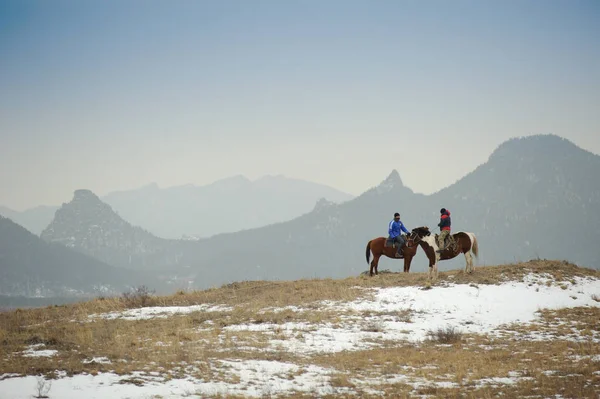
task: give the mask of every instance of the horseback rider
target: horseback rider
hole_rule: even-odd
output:
[[[405,242],[405,240],[401,233],[403,230],[407,235],[409,232],[402,222],[400,220],[400,214],[396,212],[394,215],[394,219],[389,223],[389,227],[388,231],[390,239],[393,239],[393,243],[398,243],[397,252],[395,256],[399,258],[402,257],[402,246]]]
[[[440,222],[438,225],[440,229],[440,233],[438,237],[438,243],[439,249],[435,252],[441,252],[445,249],[445,245],[444,245],[446,237],[450,236],[451,228],[451,220],[450,213],[447,209],[443,208],[440,211],[441,216],[440,217]]]

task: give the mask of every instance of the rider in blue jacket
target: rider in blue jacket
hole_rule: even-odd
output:
[[[392,238],[394,243],[398,243],[396,257],[402,257],[402,246],[405,242],[405,240],[401,234],[402,231],[409,235],[409,232],[402,222],[400,220],[400,214],[396,212],[394,215],[394,219],[389,223],[389,227],[388,231],[390,240]]]

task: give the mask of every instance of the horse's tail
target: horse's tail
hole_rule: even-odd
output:
[[[370,252],[371,254],[370,247],[371,242],[370,240],[367,244],[366,249],[366,260],[367,264],[369,264],[370,258]]]
[[[478,242],[474,234],[473,235],[473,241],[471,249],[476,258],[477,256],[478,258],[478,251],[479,253],[478,246]]]

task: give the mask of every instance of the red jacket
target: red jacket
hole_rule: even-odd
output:
[[[446,230],[450,231],[451,229],[451,222],[450,213],[447,209],[445,213],[446,214],[442,214],[440,219],[440,223],[437,225],[439,226],[441,231]]]

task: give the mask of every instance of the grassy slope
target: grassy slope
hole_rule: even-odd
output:
[[[379,348],[326,354],[309,355],[284,351],[262,351],[274,336],[260,331],[232,331],[224,328],[231,325],[301,322],[337,325],[344,314],[319,310],[319,301],[351,301],[370,294],[355,287],[428,286],[425,273],[386,273],[374,278],[362,276],[338,280],[309,280],[278,282],[242,282],[204,291],[181,292],[169,297],[105,298],[82,303],[36,309],[17,310],[0,314],[0,373],[50,374],[57,369],[73,374],[109,371],[125,374],[135,371],[158,371],[168,379],[190,375],[210,380],[226,378],[213,361],[221,359],[256,359],[286,361],[299,365],[316,365],[336,370],[330,382],[342,392],[349,390],[360,393],[360,397],[368,397],[370,391],[358,381],[378,379],[377,390],[396,397],[424,394],[436,397],[494,397],[500,392],[510,397],[560,394],[566,397],[596,397],[600,392],[599,365],[590,359],[600,355],[600,346],[592,338],[600,333],[600,307],[585,307],[540,312],[540,322],[524,326],[508,325],[503,336],[447,334],[432,335],[431,339],[420,343],[382,341]],[[575,275],[600,277],[600,272],[563,262],[538,260],[519,264],[477,268],[472,276],[459,271],[440,273],[439,283],[496,284],[506,280],[519,281],[530,272],[553,274],[555,285],[569,284]],[[226,305],[232,308],[211,312],[197,312],[165,318],[131,321],[122,319],[89,321],[89,315],[122,310],[143,305],[148,306]],[[45,349],[57,349],[59,354],[51,358],[29,358],[20,355],[30,344],[45,343]],[[451,381],[459,385],[453,387],[415,386],[386,377],[400,374],[414,380]],[[518,383],[480,386],[475,382],[485,378],[505,378],[515,372],[522,378]],[[522,338],[533,332],[554,335],[553,340],[537,341]],[[113,364],[82,363],[95,356],[107,356]],[[411,312],[389,315],[399,320],[410,320]],[[272,307],[298,306],[303,310],[286,309],[275,312]],[[271,333],[285,340],[285,333],[276,329]],[[583,339],[572,341],[566,338],[573,334]],[[194,365],[195,369],[186,371],[182,364]]]

